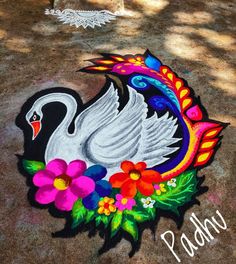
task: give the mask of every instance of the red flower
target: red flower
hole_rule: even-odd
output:
[[[130,161],[125,161],[121,163],[121,168],[124,172],[117,173],[111,176],[109,180],[113,188],[121,188],[121,193],[124,197],[131,198],[135,196],[138,190],[141,194],[145,196],[149,196],[153,194],[154,190],[153,183],[157,183],[161,181],[162,180],[161,175],[157,172],[153,170],[146,170],[147,166],[145,162],[139,162],[136,164]]]

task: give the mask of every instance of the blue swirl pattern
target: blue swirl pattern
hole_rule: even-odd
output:
[[[135,75],[130,80],[132,87],[138,90],[145,90],[149,89],[150,85],[152,85],[156,88],[158,89],[166,96],[171,100],[171,102],[175,104],[175,105],[178,109],[180,112],[180,105],[178,99],[173,91],[170,89],[164,84],[158,80],[155,79],[147,76]]]

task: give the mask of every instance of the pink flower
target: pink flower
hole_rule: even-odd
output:
[[[136,203],[134,199],[132,198],[126,198],[120,194],[117,194],[116,196],[116,200],[117,200],[115,204],[115,205],[118,209],[118,210],[122,211],[126,209],[128,210],[132,210],[132,207],[137,204]]]
[[[34,185],[38,186],[39,188],[35,196],[36,201],[41,204],[48,204],[55,201],[55,206],[59,209],[65,211],[70,211],[72,208],[75,201],[79,198],[83,198],[94,192],[95,188],[95,182],[90,178],[86,176],[83,176],[83,174],[86,169],[86,162],[79,160],[75,160],[69,163],[69,166],[64,160],[58,159],[54,159],[47,164],[45,170],[38,171],[33,177],[33,181]]]

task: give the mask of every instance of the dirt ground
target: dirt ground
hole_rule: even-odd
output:
[[[236,105],[235,42],[234,33],[236,29],[236,1],[198,0],[176,1],[166,0],[135,0],[125,1],[125,7],[131,16],[121,17],[109,24],[95,30],[72,27],[60,24],[54,17],[44,15],[44,10],[50,6],[48,0],[20,0],[14,1],[0,0],[0,24],[1,54],[0,75],[1,111],[0,134],[1,156],[0,213],[1,217],[0,250],[0,263],[68,263],[91,264],[121,263],[136,264],[178,263],[160,237],[163,232],[170,230],[174,232],[176,237],[176,245],[175,249],[183,263],[204,263],[227,264],[236,263],[236,212],[235,186],[236,165]],[[104,83],[104,77],[75,72],[89,63],[84,60],[96,57],[99,52],[128,53],[142,53],[148,48],[167,65],[184,78],[200,97],[203,104],[208,110],[210,118],[232,123],[224,132],[223,142],[212,164],[200,172],[206,176],[205,185],[209,186],[209,191],[199,197],[201,205],[195,205],[186,213],[183,227],[179,230],[171,219],[162,218],[156,232],[156,242],[149,229],[144,231],[140,250],[131,258],[127,257],[131,247],[129,242],[123,239],[116,247],[100,256],[97,253],[103,242],[99,235],[89,238],[86,232],[69,239],[51,238],[51,233],[63,228],[65,220],[55,218],[49,214],[47,210],[41,210],[33,207],[28,203],[26,179],[17,171],[17,157],[14,155],[23,153],[23,134],[14,122],[22,104],[33,94],[42,89],[58,85],[72,88],[79,92],[84,102],[95,96]],[[187,255],[180,242],[180,237],[183,232],[193,241],[194,228],[188,220],[193,211],[201,220],[216,215],[216,209],[221,212],[229,228],[219,234],[214,233],[215,239],[197,250],[193,259]]]

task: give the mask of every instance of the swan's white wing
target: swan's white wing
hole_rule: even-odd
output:
[[[117,89],[116,91],[112,82],[107,92],[94,103],[79,114],[75,121],[76,132],[75,130],[75,132],[80,140],[80,142],[87,138],[95,131],[101,127],[107,124],[117,116],[119,112],[118,113],[119,101],[118,103],[119,98],[117,94]]]
[[[177,119],[173,119],[173,117],[169,117],[168,111],[166,114],[159,118],[158,118],[156,113],[151,117],[145,120],[144,125],[142,140],[140,149],[141,153],[142,160],[147,163],[148,167],[152,167],[160,164],[170,159],[166,156],[173,153],[179,149],[178,147],[169,147],[173,144],[181,140],[181,138],[175,138],[173,137],[178,127],[176,123]]]
[[[110,122],[110,123],[103,126],[92,134],[88,140],[86,146],[86,158],[87,156],[91,162],[103,164],[108,167],[119,166],[119,163],[126,159],[133,159],[138,152],[140,145],[142,130],[142,126],[147,114],[148,109],[146,104],[144,101],[144,97],[133,89],[128,87],[129,93],[129,100],[125,106],[120,112],[115,119]]]
[[[149,168],[162,163],[169,159],[167,156],[179,149],[176,147],[171,147],[169,146],[182,139],[177,138],[173,138],[177,128],[176,121],[172,117],[168,118],[169,114],[167,113],[158,119],[156,112],[151,118],[146,119],[148,109],[147,105],[144,101],[144,97],[136,91],[128,86],[129,96],[129,100],[125,107],[121,111],[110,123],[103,124],[99,129],[95,130],[90,136],[84,145],[84,155],[93,163],[97,163],[102,164],[110,168],[117,166],[123,161],[127,159],[131,160],[135,162],[140,161],[145,161]]]

